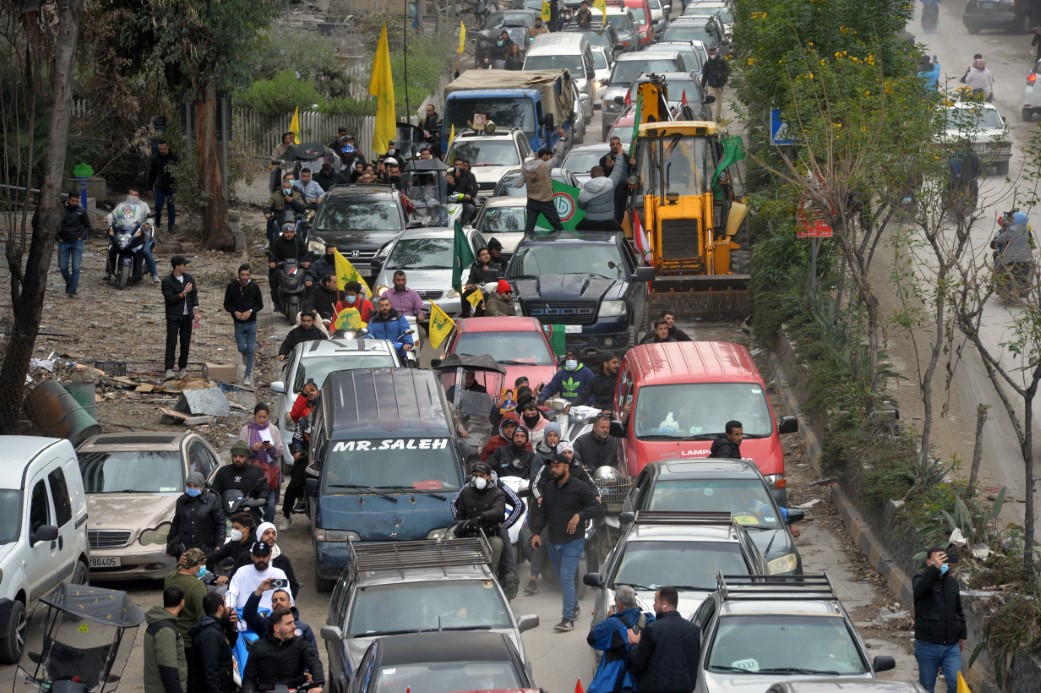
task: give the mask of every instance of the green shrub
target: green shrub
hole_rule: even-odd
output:
[[[282,70],[271,79],[257,80],[240,98],[242,104],[267,117],[276,117],[293,112],[297,106],[305,108],[313,104],[321,105],[324,100],[312,81],[298,78],[293,70]]]

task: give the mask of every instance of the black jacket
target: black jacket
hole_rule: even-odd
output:
[[[709,457],[714,458],[719,458],[742,459],[739,446],[735,444],[724,435],[720,435],[714,439],[709,452]]]
[[[669,329],[669,336],[679,342],[691,342],[692,340],[686,333],[674,325],[673,327]]]
[[[702,88],[709,86],[716,88],[721,88],[725,86],[728,80],[729,69],[726,61],[721,55],[717,54],[717,57],[708,59],[703,66],[703,71],[701,83]]]
[[[938,569],[930,566],[915,575],[912,579],[915,614],[915,639],[926,642],[950,645],[967,638],[966,620],[962,609],[958,581],[949,573],[942,578]]]
[[[604,410],[609,410],[613,407],[613,403],[617,374],[609,375],[600,370],[589,382],[580,389],[575,404],[588,404]]]
[[[476,261],[470,268],[467,281],[466,283],[476,285],[481,288],[486,284],[498,280],[500,273],[499,268],[494,262],[486,268],[478,263]]]
[[[61,224],[57,232],[57,239],[62,242],[71,243],[82,239],[84,241],[92,230],[89,215],[85,209],[78,205],[74,208],[70,208],[66,203],[63,207],[63,216]]]
[[[682,341],[671,334],[664,339],[658,339],[654,329],[647,333],[640,343],[641,344],[669,343]]]
[[[267,479],[262,469],[247,462],[244,468],[240,470],[232,464],[223,465],[219,467],[211,483],[211,489],[221,498],[226,490],[241,490],[246,497],[257,499],[265,499],[269,496]]]
[[[535,453],[526,445],[523,449],[519,450],[512,444],[498,447],[488,459],[488,463],[499,476],[517,476],[523,478],[530,478],[533,474],[531,467],[535,458]]]
[[[193,693],[232,693],[236,688],[232,674],[232,655],[227,633],[222,625],[210,616],[203,616],[191,626],[190,633],[192,638],[191,659],[189,663],[189,690]]]
[[[181,321],[185,314],[185,308],[187,304],[187,315],[192,315],[194,309],[199,306],[198,287],[193,277],[188,273],[183,274],[184,283],[178,280],[171,271],[161,282],[161,288],[165,303],[166,320],[171,321]],[[192,291],[184,298],[180,296],[184,286],[189,283],[193,285]]]
[[[643,629],[640,642],[631,648],[628,657],[629,670],[638,680],[638,688],[641,693],[690,693],[696,686],[700,645],[700,630],[696,625],[688,621],[674,610],[663,614]]]
[[[562,485],[551,479],[547,484],[540,509],[532,522],[532,533],[541,535],[544,531],[548,531],[548,542],[559,545],[584,538],[587,521],[603,516],[603,507],[597,499],[597,491],[591,483],[572,477]],[[568,534],[567,525],[576,513],[580,515],[580,523],[573,534]]]
[[[619,458],[620,444],[618,439],[610,436],[605,440],[601,440],[590,432],[579,437],[573,444],[576,456],[580,458],[582,465],[588,470],[594,470],[602,466],[617,467]]]
[[[253,693],[257,691],[269,691],[274,689],[275,684],[285,684],[294,689],[305,681],[304,674],[305,670],[311,673],[314,683],[319,685],[324,684],[324,671],[318,654],[303,637],[295,637],[284,642],[269,635],[254,642],[244,672],[242,686],[243,693]]]
[[[455,516],[462,520],[478,520],[480,527],[487,530],[495,528],[505,521],[505,514],[506,494],[496,485],[490,486],[482,491],[471,484],[465,484],[453,501],[455,508]]]
[[[314,174],[314,179],[324,191],[328,192],[333,186],[339,184],[343,185],[347,184],[347,178],[341,174],[336,172],[333,172],[327,175],[320,171]]]
[[[262,292],[257,284],[252,279],[244,286],[236,279],[230,282],[226,289],[223,306],[226,311],[232,315],[234,322],[255,322],[257,313],[263,308]],[[243,312],[248,310],[252,311],[246,320],[239,320],[233,316],[235,312]]]
[[[166,190],[173,188],[175,183],[173,173],[169,166],[177,163],[180,157],[171,151],[166,155],[157,154],[151,158],[148,182],[149,189],[156,188]]]
[[[308,279],[313,282],[320,282],[323,277],[328,275],[337,276],[334,256],[323,254],[313,260],[310,267],[307,272]]]
[[[178,497],[168,539],[168,555],[178,556],[186,550],[192,548],[198,548],[208,554],[224,543],[226,533],[225,520],[220,501],[215,493],[205,490],[194,498],[184,494]]]
[[[278,351],[278,355],[289,355],[297,344],[306,341],[327,339],[327,335],[314,325],[309,329],[305,329],[301,326],[297,326],[288,333]]]
[[[316,311],[323,319],[331,319],[336,311],[335,304],[345,298],[345,293],[337,290],[330,291],[322,283],[314,283],[307,295],[304,305],[304,312],[312,310]]]
[[[479,190],[479,186],[473,173],[471,171],[457,175],[453,174],[455,182],[448,186],[448,194],[459,193],[472,196],[470,202],[475,202]]]
[[[264,638],[268,633],[268,614],[260,614],[259,609],[260,597],[253,591],[250,595],[242,611],[242,618],[250,630],[256,633],[260,638]],[[293,614],[295,623],[300,632],[299,636],[309,643],[316,652],[318,646],[314,633],[310,626],[300,620],[299,612],[296,606],[292,606],[290,610]]]
[[[269,251],[269,254],[273,261],[280,262],[290,259],[296,259],[301,264],[309,254],[304,241],[297,233],[291,241],[281,234],[272,241]]]

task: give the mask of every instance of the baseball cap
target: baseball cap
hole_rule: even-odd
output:
[[[472,467],[472,472],[478,472],[490,475],[492,472],[490,465],[484,462],[478,462]]]
[[[548,461],[549,464],[557,464],[555,463],[570,464],[569,460],[564,455],[557,451]]]
[[[175,267],[179,265],[186,265],[190,263],[189,259],[182,255],[174,255],[171,259],[171,266]]]
[[[383,162],[385,166],[399,166],[399,162],[395,158],[391,157],[387,157]]]
[[[252,555],[259,556],[267,556],[271,554],[271,549],[270,545],[263,541],[259,541],[254,543],[251,549]]]

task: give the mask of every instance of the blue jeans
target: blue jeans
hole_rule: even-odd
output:
[[[280,494],[280,488],[274,489],[269,489],[269,493],[266,504],[263,509],[263,522],[274,522],[275,516]]]
[[[58,241],[58,262],[60,271],[66,284],[66,293],[72,295],[76,294],[80,274],[82,257],[84,249],[84,239],[71,242]]]
[[[938,671],[942,669],[947,686],[948,693],[957,693],[957,675],[960,669],[961,660],[959,643],[946,645],[915,640],[915,656],[919,669],[919,681],[923,688],[930,693],[934,693],[937,679]]]
[[[578,607],[575,582],[578,565],[584,551],[584,537],[565,544],[546,543],[547,551],[551,563],[559,578],[563,596],[562,603],[562,616],[564,620],[573,621],[575,611]]]
[[[162,212],[164,205],[167,207],[169,219],[168,222],[168,230],[172,233],[175,227],[176,213],[174,198],[175,189],[171,188],[162,189],[157,187],[155,190],[155,202],[156,206],[155,217],[155,224],[157,229],[161,226]]]
[[[141,251],[144,257],[149,274],[153,277],[157,277],[157,266],[152,252],[151,243],[151,238],[146,238]]]
[[[253,370],[256,337],[257,333],[257,325],[256,321],[243,322],[234,322],[237,351],[245,356],[245,368],[244,375],[249,376]]]

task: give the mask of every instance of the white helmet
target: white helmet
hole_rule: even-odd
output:
[[[596,481],[617,481],[620,476],[616,468],[605,465],[596,468],[593,475],[593,479]]]

